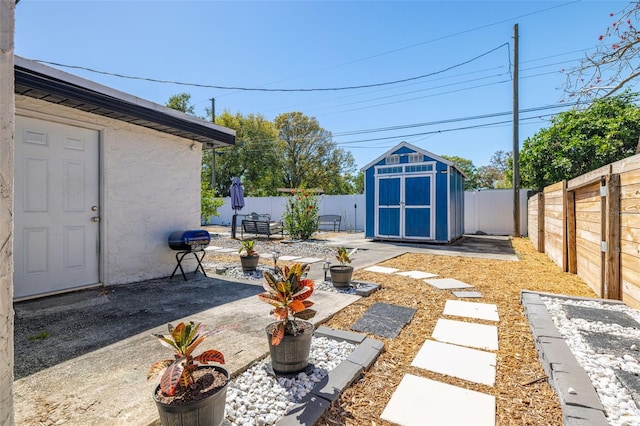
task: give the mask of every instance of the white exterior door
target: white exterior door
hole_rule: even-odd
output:
[[[15,179],[14,292],[14,298],[48,294],[99,283],[99,131],[25,117],[16,116],[15,137]]]

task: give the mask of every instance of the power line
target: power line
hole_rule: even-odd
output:
[[[392,81],[362,85],[324,88],[299,88],[291,89],[277,88],[273,89],[265,88],[255,88],[231,86],[224,86],[184,82],[156,79],[144,77],[133,76],[97,70],[86,67],[74,65],[69,65],[36,59],[33,61],[45,64],[68,68],[85,70],[91,72],[123,78],[153,82],[206,88],[212,88],[226,90],[253,91],[272,92],[305,92],[328,91],[341,91],[386,86],[412,81],[444,73],[451,70],[475,61],[494,52],[503,47],[508,46],[508,43],[504,43],[496,47],[479,55],[470,59],[437,71],[418,76]]]

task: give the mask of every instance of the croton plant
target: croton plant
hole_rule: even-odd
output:
[[[173,396],[178,387],[189,388],[193,383],[192,373],[202,364],[216,363],[221,364],[225,362],[223,354],[216,350],[207,350],[196,356],[193,356],[193,350],[208,337],[230,327],[223,327],[212,331],[208,331],[201,327],[201,323],[187,322],[182,322],[175,326],[168,324],[169,337],[159,334],[152,334],[159,339],[162,345],[174,350],[174,357],[154,363],[149,370],[147,376],[148,380],[164,371],[160,381],[160,388],[165,395]]]
[[[303,274],[310,269],[310,265],[297,263],[290,267],[286,266],[275,274],[268,271],[264,271],[265,282],[263,286],[267,292],[257,295],[260,299],[274,307],[271,313],[278,321],[271,338],[271,344],[275,346],[279,345],[284,337],[285,332],[294,335],[298,334],[299,329],[295,319],[307,320],[315,316],[316,311],[310,308],[314,303],[308,300],[314,290],[314,281],[308,278],[303,278]]]

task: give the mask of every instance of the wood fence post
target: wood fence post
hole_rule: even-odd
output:
[[[575,274],[577,274],[577,264],[576,219],[575,192],[576,191],[570,190],[566,192],[567,212],[567,226],[566,230],[567,234],[568,264],[568,272]]]
[[[545,221],[545,200],[544,193],[540,192],[538,195],[538,227],[537,231],[538,235],[538,244],[537,251],[541,253],[545,253],[545,239],[544,241],[545,235],[544,229]]]
[[[606,176],[606,186],[607,190],[606,203],[606,233],[604,236],[606,244],[606,249],[604,266],[605,270],[605,287],[607,291],[606,297],[610,299],[621,300],[621,251],[620,218],[620,210],[621,206],[620,201],[620,174],[611,174]]]

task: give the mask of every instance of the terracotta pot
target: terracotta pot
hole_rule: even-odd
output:
[[[197,401],[183,405],[171,405],[158,401],[155,396],[159,386],[159,384],[154,391],[153,398],[158,409],[160,419],[162,426],[192,426],[205,425],[218,426],[222,425],[224,419],[227,389],[230,376],[227,370],[219,366],[207,365],[198,368],[214,369],[224,374],[227,379],[227,383],[215,393]]]
[[[268,340],[272,365],[274,372],[286,374],[291,374],[303,371],[307,368],[314,329],[313,323],[297,320],[297,323],[305,324],[305,330],[301,333],[295,336],[286,334],[280,344],[276,346],[271,345],[271,337],[277,323],[272,323],[265,328]]]
[[[335,265],[330,267],[330,272],[332,283],[335,287],[349,287],[351,282],[353,271],[353,267],[349,265]]]

